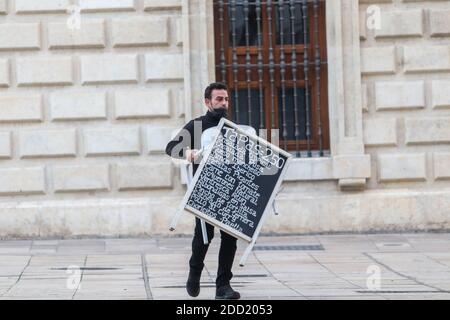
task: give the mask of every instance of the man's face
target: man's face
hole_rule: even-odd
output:
[[[211,95],[211,100],[207,99],[205,99],[205,103],[209,110],[211,111],[214,109],[218,109],[223,108],[227,110],[228,109],[229,99],[227,91],[222,89],[213,89]]]

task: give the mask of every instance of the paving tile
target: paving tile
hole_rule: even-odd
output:
[[[33,241],[31,240],[1,240],[0,243],[0,247],[6,247],[10,246],[15,247],[24,247],[31,246],[31,245]]]
[[[250,254],[244,267],[238,267],[238,261],[246,247],[245,243],[239,241],[233,272],[232,286],[242,294],[242,299],[309,299],[313,300],[330,299],[334,300],[347,299],[450,299],[450,294],[442,291],[430,292],[438,288],[450,291],[450,234],[371,234],[363,235],[261,236],[258,240],[258,245],[323,244],[325,251],[300,251],[278,250],[255,251]],[[191,237],[177,238],[129,239],[79,239],[19,241],[0,241],[0,294],[2,299],[77,299],[87,300],[106,299],[110,300],[121,299],[143,300],[148,299],[142,269],[142,253],[144,257],[151,295],[155,299],[192,299],[185,291],[185,282],[187,278]],[[201,293],[197,299],[214,299],[217,267],[220,242],[217,237],[211,244],[205,260],[205,267],[201,281]],[[380,293],[367,290],[368,267],[376,265],[380,268]],[[68,288],[68,281],[72,275],[69,268],[80,267],[81,282],[78,290]]]
[[[315,296],[305,297],[309,300],[387,300],[386,298],[382,296],[372,295],[355,295],[351,296]]]
[[[0,255],[9,255],[7,254],[16,255],[20,255],[29,254],[30,252],[30,246],[0,246]]]
[[[58,246],[60,240],[33,240],[32,242],[32,246]]]

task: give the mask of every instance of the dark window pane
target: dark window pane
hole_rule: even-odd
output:
[[[285,91],[286,96],[285,100],[286,106],[286,118],[287,136],[287,140],[295,140],[295,122],[294,99],[294,92],[293,88],[286,88]],[[306,140],[306,103],[305,88],[297,88],[297,112],[298,122],[299,136],[299,140]],[[283,112],[282,91],[283,90],[279,89],[278,94],[279,99],[278,103],[279,129],[280,129],[279,134],[280,140],[283,140]],[[309,120],[311,124],[311,92],[309,89]]]
[[[232,105],[232,111],[231,118],[235,123],[246,125],[250,125],[249,118],[248,93],[247,89],[238,90],[239,117],[237,120],[236,112],[235,99],[235,95],[233,90],[231,96],[230,105]],[[260,117],[259,94],[259,90],[254,89],[250,90],[251,94],[251,125],[258,133],[260,126]]]
[[[291,12],[289,3],[286,0],[283,5],[283,17],[284,19],[282,27],[283,33],[283,44],[288,46],[288,44],[292,45],[292,31]],[[295,6],[294,13],[295,21],[294,19],[295,44],[304,44],[303,19],[303,12],[301,4],[297,3]],[[276,24],[277,44],[281,44],[280,30],[280,5],[275,5],[274,7],[276,14]],[[306,42],[309,43],[309,38],[308,23],[307,21],[306,38]]]
[[[309,51],[316,24],[320,39],[325,36],[325,1],[299,0],[271,1],[270,11],[266,0],[261,0],[261,33],[262,47],[258,51],[258,27],[256,19],[256,0],[232,0],[218,1],[214,0],[215,8],[214,25],[216,30],[223,30],[226,41],[226,47],[222,49],[220,37],[216,37],[216,78],[222,79],[221,63],[224,55],[227,68],[227,76],[224,80],[230,88],[230,106],[229,119],[239,124],[252,125],[256,130],[273,126],[280,129],[279,138],[283,144],[283,123],[286,129],[285,136],[288,141],[286,148],[291,151],[318,149],[322,151],[329,149],[329,136],[325,126],[329,126],[325,113],[318,112],[327,108],[326,98],[320,100],[322,110],[311,103],[316,102],[317,92],[311,90],[312,79],[325,79],[326,65],[317,70],[313,66],[308,69],[309,87],[308,103],[306,103],[306,88],[291,88],[304,85],[304,71],[303,56],[307,53],[310,59],[314,58],[314,47]],[[293,57],[290,48],[294,46],[306,45],[307,52],[296,47],[297,75],[294,82],[291,62]],[[306,105],[309,105],[309,143],[306,143]],[[253,48],[250,54],[250,80],[248,77],[246,64],[249,60],[245,48],[247,44]],[[260,112],[259,85],[261,85],[264,93],[262,97],[264,110]],[[224,5],[224,25],[220,24],[220,5]],[[247,95],[248,79],[252,87],[250,104]],[[270,31],[273,36],[272,49],[267,42]],[[262,51],[262,68],[258,67],[258,55]],[[324,41],[318,41],[320,51],[326,49]],[[235,93],[232,89],[239,87],[238,101],[235,101]],[[281,91],[282,84],[286,84],[284,100]],[[324,82],[320,82],[322,98],[324,93]],[[296,95],[296,110],[294,110],[294,91]],[[239,50],[233,50],[232,46],[234,41]],[[320,5],[318,12],[313,9],[316,4]],[[282,42],[286,51],[279,50]],[[271,107],[276,107],[273,115]],[[304,4],[308,8],[303,12]],[[285,73],[281,72],[283,64]],[[315,19],[317,12],[320,18]],[[280,22],[280,12],[283,16]],[[249,24],[246,29],[246,19]],[[296,139],[302,143],[296,144]],[[270,61],[276,64],[271,66]],[[266,136],[269,141],[272,137]]]
[[[235,35],[236,46],[246,46],[245,14],[244,5],[244,0],[237,0],[234,7],[235,9],[235,29],[236,37]],[[249,46],[257,46],[257,24],[256,5],[254,4],[255,0],[250,0],[248,7],[248,18]],[[233,44],[233,40],[232,35],[233,30],[231,21],[232,15],[232,1],[229,1],[228,9],[228,13],[230,18],[229,27],[230,40],[230,44]]]

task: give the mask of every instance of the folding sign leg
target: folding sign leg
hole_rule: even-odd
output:
[[[188,187],[189,186],[192,180],[192,165],[181,164],[182,175],[183,173],[186,177]],[[179,208],[176,213],[172,219],[169,229],[170,231],[174,231],[175,229],[182,212],[183,212],[183,208]]]
[[[244,266],[246,261],[254,246],[256,241],[256,238],[254,238],[247,247],[244,252],[243,257],[242,255],[241,259],[239,263],[239,266],[242,267]]]
[[[169,229],[170,231],[174,231],[175,229],[182,212],[182,210],[178,210],[174,217],[172,219]],[[202,232],[203,241],[206,246],[209,242],[206,229],[206,225],[204,220],[200,219]]]
[[[275,203],[276,199],[276,198],[278,195],[283,189],[284,188],[282,188],[278,190],[275,197],[274,198],[272,202],[272,207],[274,215],[279,215],[279,212],[277,211]]]
[[[169,229],[170,231],[174,231],[175,229],[182,212],[182,210],[177,210],[177,211],[173,218],[172,219]]]
[[[242,256],[239,264],[242,268],[243,267],[246,261],[256,242],[257,236],[254,236],[254,237],[244,252],[243,256]],[[272,208],[275,215],[278,215],[278,213],[275,206],[275,202],[276,196],[282,191],[282,187],[277,193],[275,197],[272,202]],[[261,226],[263,222],[265,217],[264,218],[264,214],[261,218],[260,223]],[[257,230],[256,234],[260,233],[259,232],[259,230]]]
[[[274,214],[275,215],[279,215],[278,211],[276,210],[275,201],[275,199],[272,203],[272,207]]]
[[[192,183],[192,179],[193,171],[192,164],[191,164],[187,166],[183,166],[182,169],[186,175],[187,180],[187,184],[188,186]],[[176,213],[172,219],[169,229],[170,231],[174,231],[183,210],[181,207]],[[200,219],[202,232],[203,241],[206,246],[209,242],[206,229],[206,225],[204,220]]]
[[[202,219],[200,219],[202,232],[203,240],[204,244],[207,245],[209,243],[206,227],[205,221]]]

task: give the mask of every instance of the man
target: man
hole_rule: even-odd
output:
[[[208,110],[206,114],[187,123],[174,139],[169,142],[166,148],[166,153],[173,158],[184,158],[193,163],[194,175],[199,165],[200,154],[199,152],[201,141],[201,135],[193,129],[201,128],[201,132],[213,127],[217,126],[221,118],[227,116],[229,99],[226,85],[222,83],[212,83],[205,89],[204,98],[204,102]],[[234,291],[230,285],[230,281],[233,275],[231,271],[236,250],[236,238],[226,233],[221,230],[221,241],[216,282],[216,299],[240,299],[240,294],[236,291]],[[202,271],[204,267],[204,259],[210,244],[204,244],[202,234],[200,219],[196,217],[196,223],[194,235],[192,242],[192,254],[189,262],[190,270],[186,286],[187,291],[190,296],[194,297],[198,296],[200,289],[200,280]],[[210,224],[206,223],[208,239],[211,240],[214,236],[214,227]]]

